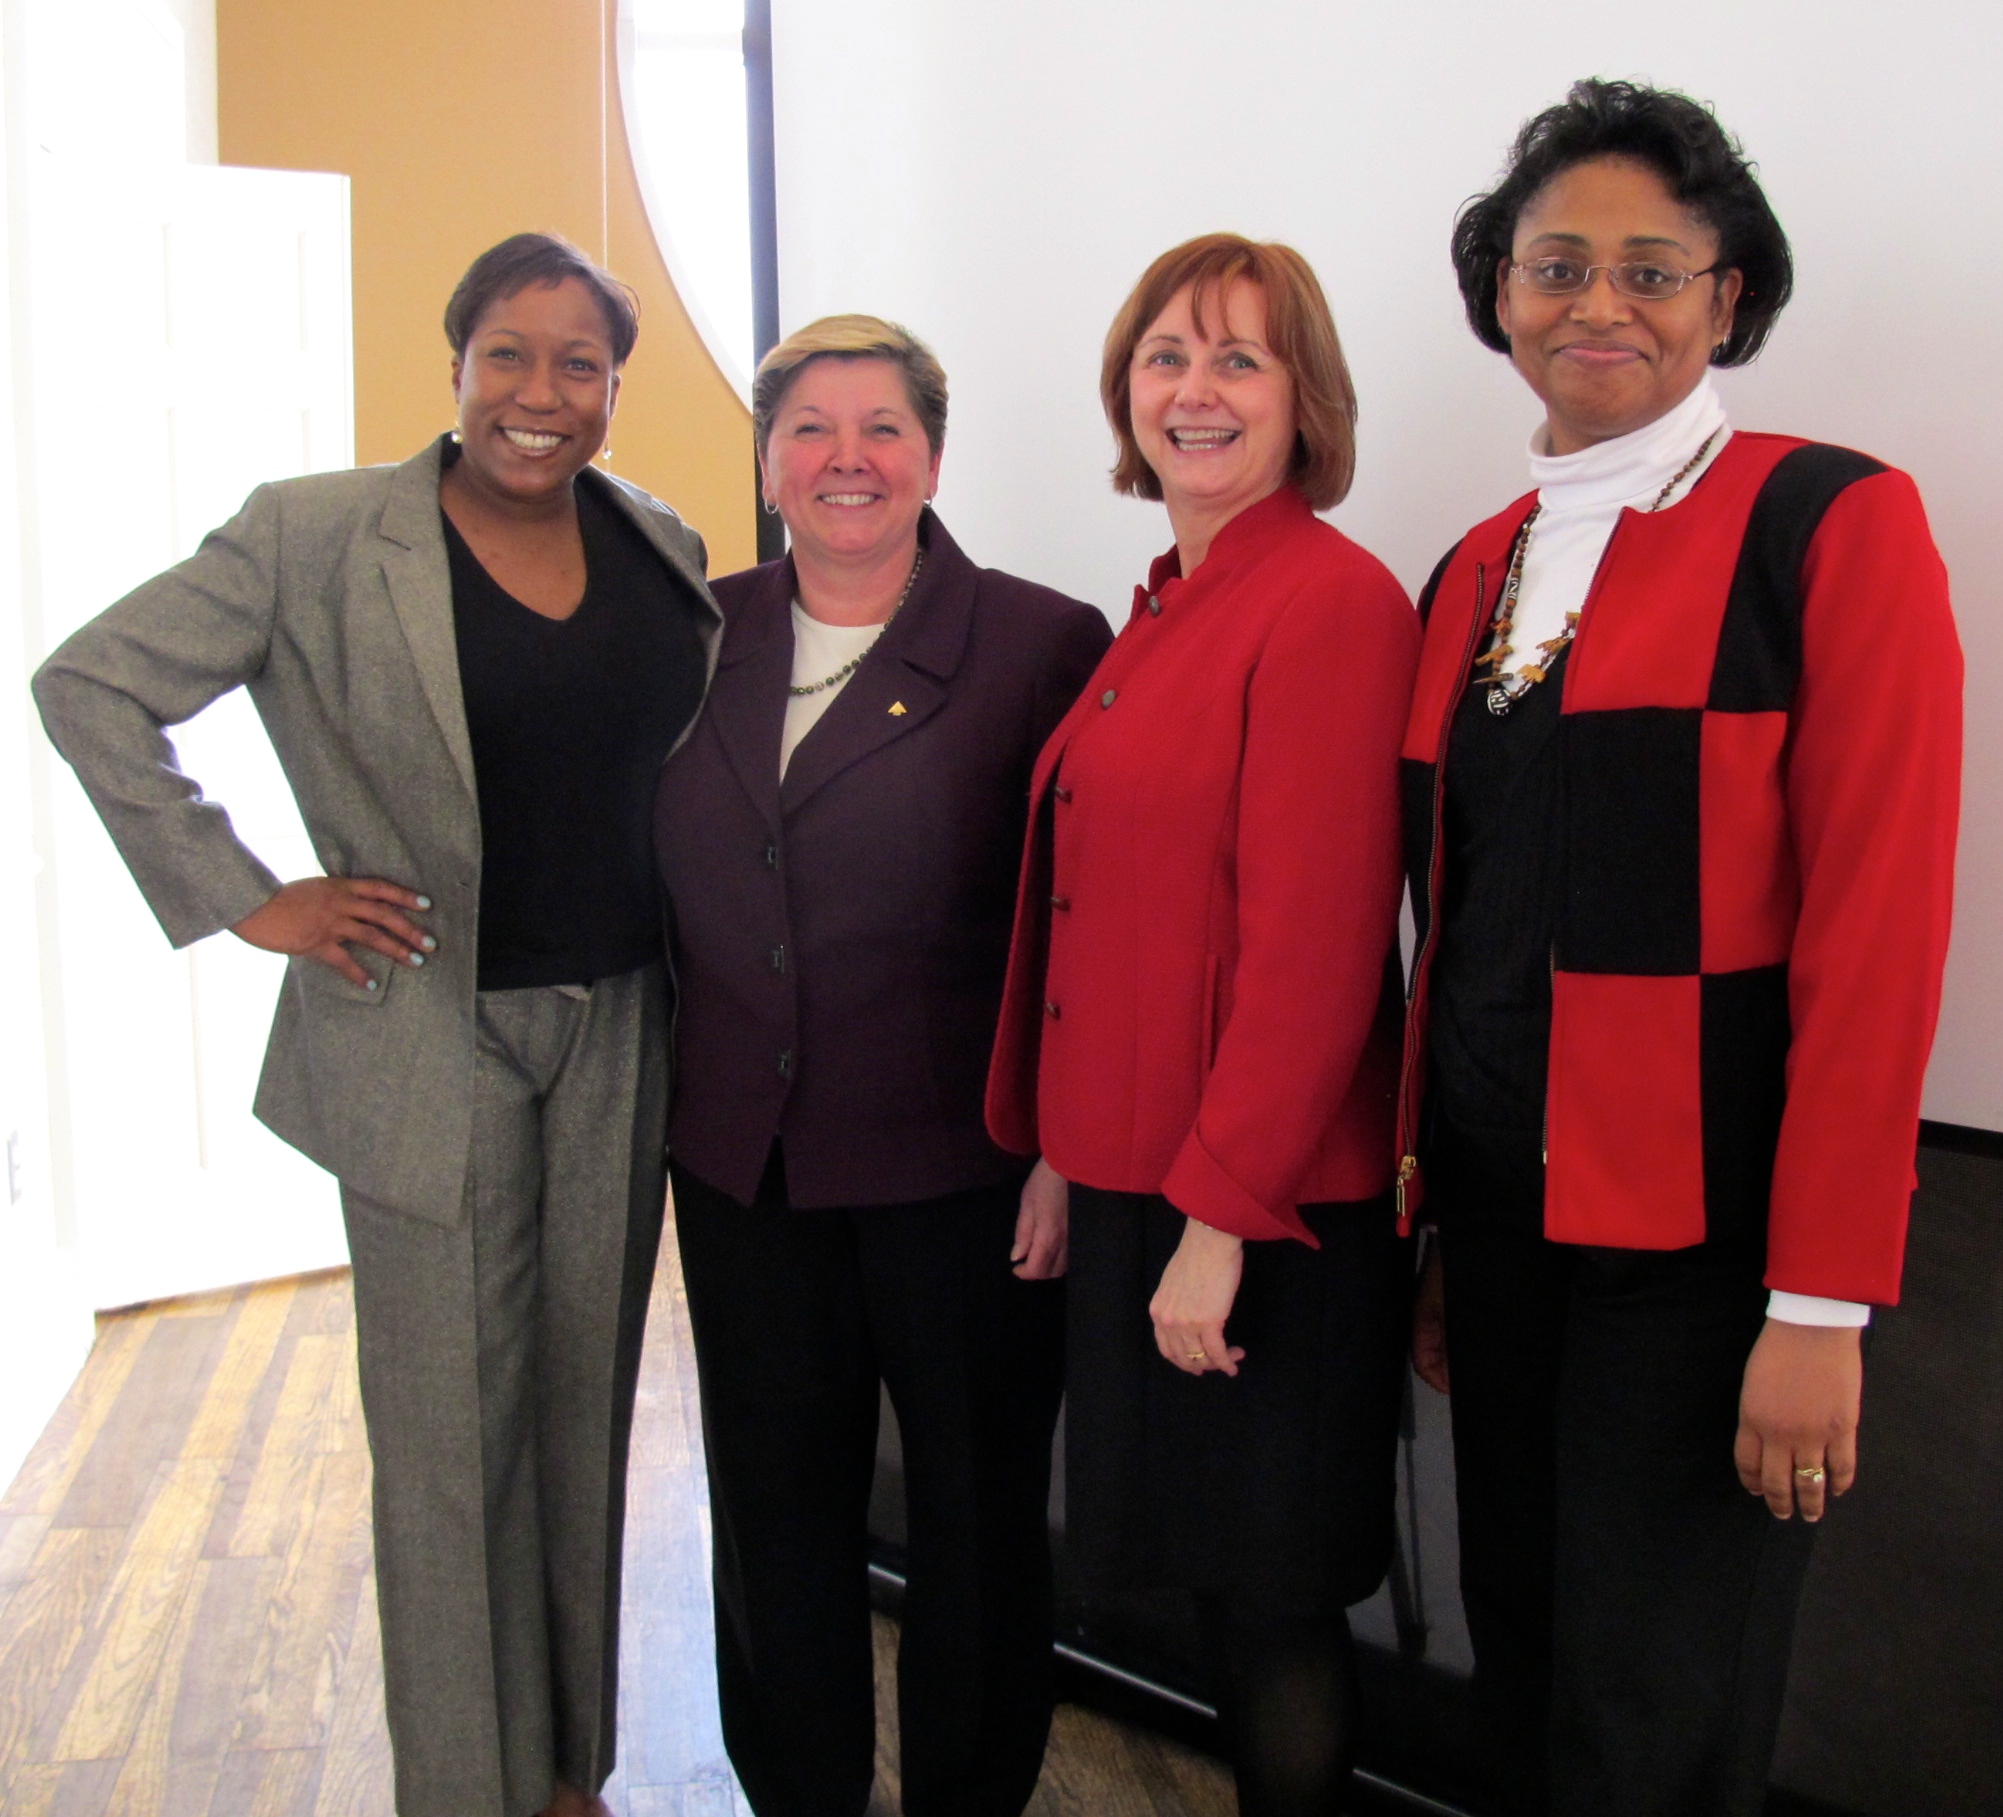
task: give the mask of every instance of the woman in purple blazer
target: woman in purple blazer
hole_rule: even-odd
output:
[[[1063,1182],[994,1146],[982,1123],[983,1082],[998,1017],[1032,762],[1111,639],[1096,609],[968,561],[931,511],[946,422],[946,380],[931,352],[902,329],[868,316],[815,322],[771,351],[755,377],[754,420],[766,506],[784,516],[793,554],[715,584],[727,627],[705,718],[662,773],[655,830],[680,990],[670,1165],[701,1387],[712,1507],[719,1688],[727,1749],[758,1817],[860,1817],[869,1800],[875,1743],[867,1588],[867,1517],[881,1391],[887,1385],[903,1439],[910,1555],[899,1670],[904,1810],[912,1817],[1015,1817],[1035,1789],[1051,1713],[1048,1458],[1062,1381]]]

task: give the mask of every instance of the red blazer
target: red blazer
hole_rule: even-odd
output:
[[[1948,939],[1960,765],[1961,665],[1944,572],[1911,479],[1859,453],[1778,436],[1737,433],[1684,500],[1657,514],[1623,513],[1584,605],[1563,685],[1559,751],[1567,803],[1560,838],[1566,884],[1554,949],[1544,1229],[1557,1242],[1658,1250],[1695,1245],[1712,1229],[1766,1226],[1770,1287],[1856,1301],[1897,1299],[1922,1085]],[[1530,503],[1527,496],[1468,533],[1428,586],[1425,652],[1405,749],[1409,852],[1419,933],[1401,1119],[1402,1174],[1415,1190],[1434,920],[1443,888],[1438,816],[1448,729]]]
[[[1125,628],[1038,759],[1002,1016],[987,1095],[988,1128],[1005,1148],[1043,1154],[1064,1177],[1105,1190],[1164,1193],[1182,1212],[1246,1238],[1310,1237],[1297,1205],[1371,1197],[1391,1179],[1398,1005],[1398,752],[1420,642],[1418,621],[1393,575],[1284,488],[1228,524],[1193,579],[1180,579],[1173,552],[1156,563]]]

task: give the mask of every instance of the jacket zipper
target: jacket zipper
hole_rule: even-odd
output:
[[[1550,1097],[1548,1075],[1549,1069],[1547,1052],[1547,1080],[1545,1098],[1541,1109],[1540,1132],[1540,1154],[1542,1166],[1549,1167],[1549,1119]],[[1548,972],[1551,1002],[1555,1008],[1556,947],[1554,938],[1548,951]]]
[[[1412,994],[1408,1003],[1398,1099],[1401,1155],[1395,1182],[1397,1224],[1401,1234],[1409,1234],[1408,1187],[1417,1173],[1415,1110],[1411,1098],[1430,961],[1439,921],[1439,883],[1442,859],[1446,746],[1462,691],[1467,685],[1473,656],[1487,620],[1484,563],[1476,563],[1476,608],[1458,667],[1458,685],[1449,693],[1436,747],[1426,888],[1428,912],[1425,931],[1414,957]]]

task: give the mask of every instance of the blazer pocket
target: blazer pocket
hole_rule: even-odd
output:
[[[398,967],[392,960],[371,950],[350,948],[350,955],[374,983],[374,990],[359,986],[318,959],[297,956],[290,961],[292,977],[307,998],[312,1001],[349,1003],[365,1007],[378,1007],[388,996]]]

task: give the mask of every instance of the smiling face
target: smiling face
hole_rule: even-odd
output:
[[[1294,459],[1296,424],[1292,378],[1267,344],[1266,298],[1260,285],[1238,278],[1223,293],[1204,297],[1201,325],[1192,286],[1179,290],[1135,345],[1130,374],[1130,422],[1136,444],[1159,480],[1173,522],[1195,517],[1216,528],[1284,484]]]
[[[603,448],[619,385],[605,315],[593,293],[580,281],[569,279],[555,285],[532,285],[491,305],[477,322],[452,370],[461,441],[460,478],[493,504],[516,508],[545,504],[565,496],[575,475]]]
[[[869,566],[914,551],[918,518],[937,485],[940,457],[931,447],[897,366],[884,358],[821,356],[810,359],[792,380],[776,410],[761,459],[764,499],[777,507],[793,539],[796,557],[812,563]]]
[[[1547,409],[1550,452],[1564,454],[1641,429],[1681,403],[1703,379],[1714,347],[1728,336],[1742,279],[1735,269],[1696,278],[1664,301],[1640,301],[1615,291],[1608,272],[1598,270],[1585,290],[1562,296],[1541,295],[1502,271],[1496,317],[1510,340],[1513,361]],[[1654,170],[1630,160],[1598,159],[1564,170],[1526,204],[1516,224],[1511,258],[1517,263],[1559,257],[1596,267],[1641,260],[1690,273],[1706,271],[1718,261],[1716,233],[1681,204]]]

